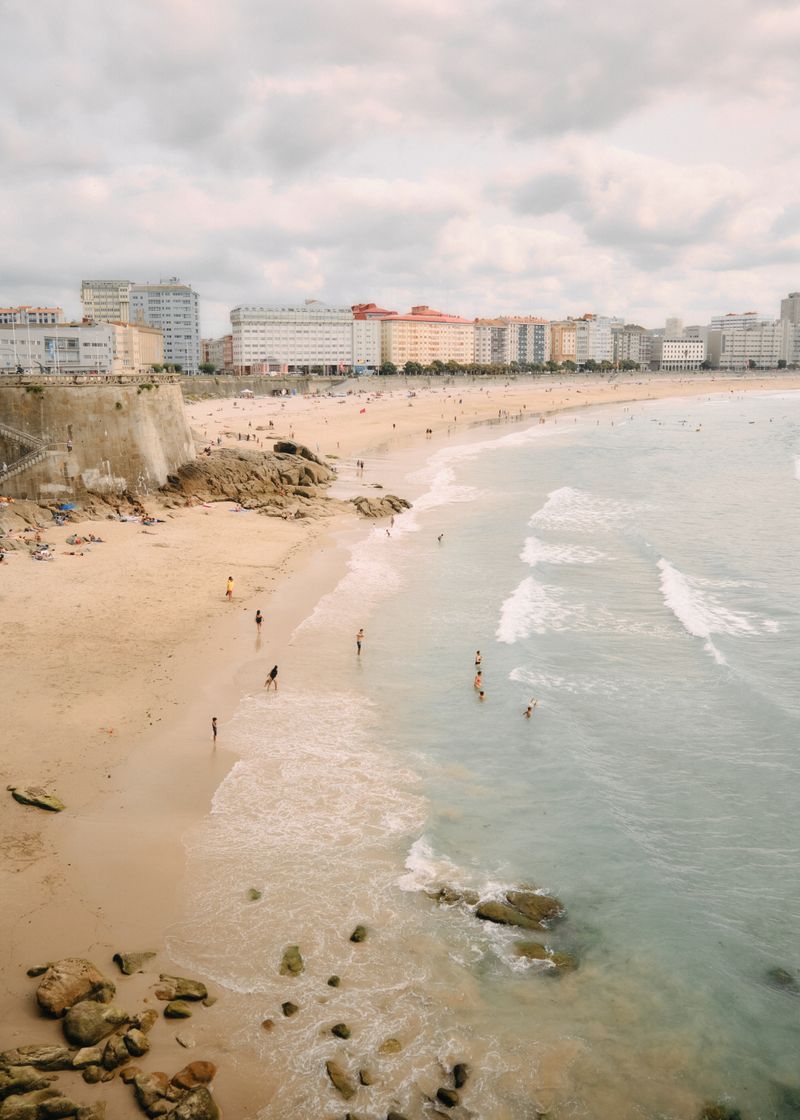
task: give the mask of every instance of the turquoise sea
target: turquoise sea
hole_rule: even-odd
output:
[[[273,1089],[262,1118],[345,1115],[323,1069],[332,1056],[352,1070],[374,1065],[375,1085],[360,1089],[348,1108],[373,1120],[395,1106],[411,1119],[431,1115],[427,1101],[452,1061],[467,1060],[473,1072],[462,1094],[469,1115],[501,1120],[531,1117],[695,1119],[706,1101],[726,1101],[748,1120],[800,1117],[800,995],[777,983],[770,970],[783,969],[800,983],[800,698],[797,653],[800,636],[800,399],[790,394],[764,393],[581,410],[550,421],[450,436],[406,482],[415,507],[352,545],[347,573],[280,652],[282,692],[246,696],[225,735],[241,757],[216,794],[212,815],[189,838],[183,917],[170,936],[174,955],[228,987],[238,1026],[231,1042],[257,1053]],[[562,976],[513,954],[520,932],[480,922],[468,906],[438,906],[423,892],[440,884],[474,888],[487,898],[519,883],[535,884],[563,900],[568,916],[543,939],[578,958],[577,971]],[[308,965],[288,996],[274,962],[287,943],[300,944]],[[473,689],[474,653],[482,654],[485,701]],[[361,920],[371,929],[365,945],[351,945],[346,934]],[[329,1036],[328,1021],[352,1026],[346,1045]],[[281,1022],[280,1003],[290,997],[302,1007],[291,1021]],[[380,1056],[379,1047],[389,1036],[401,1041],[399,1053]],[[355,656],[355,631],[366,629],[363,656]],[[243,901],[250,885],[264,892],[258,904]],[[335,971],[344,981],[334,992],[324,982]]]

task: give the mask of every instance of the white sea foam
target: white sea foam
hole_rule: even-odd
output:
[[[741,585],[738,581],[715,581],[686,575],[662,558],[658,563],[661,588],[664,601],[689,634],[705,640],[704,647],[717,663],[723,665],[727,664],[726,658],[713,642],[713,635],[751,635],[761,632],[774,632],[780,628],[775,620],[763,619],[749,612],[732,610],[722,602],[721,597],[715,593],[728,587]]]
[[[605,557],[604,553],[594,548],[574,545],[556,544],[543,541],[534,536],[526,538],[520,558],[533,568],[541,563],[561,565],[584,565],[593,564],[601,560]]]
[[[529,524],[533,528],[583,533],[596,531],[601,528],[613,528],[628,520],[642,510],[642,506],[599,497],[586,491],[571,487],[562,487],[550,493],[544,506],[532,515]]]
[[[546,586],[531,576],[524,579],[502,604],[496,634],[498,640],[506,644],[513,644],[535,633],[542,634],[549,630],[563,630],[576,620],[585,617],[584,606],[565,603],[565,593],[556,588]]]
[[[545,672],[539,672],[520,666],[509,672],[509,680],[526,685],[538,692],[565,692],[573,694],[604,695],[618,692],[620,687],[618,683],[611,680],[593,677],[567,677]]]
[[[458,887],[464,877],[463,871],[445,857],[436,856],[426,836],[421,836],[411,846],[405,861],[405,873],[397,881],[401,890],[414,892],[426,889],[436,884],[446,884]]]

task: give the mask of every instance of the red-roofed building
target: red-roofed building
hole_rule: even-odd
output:
[[[382,320],[395,316],[396,312],[379,307],[374,302],[352,305],[353,319],[353,368],[355,373],[376,372],[381,364],[381,346]]]
[[[462,364],[471,363],[474,359],[473,321],[436,310],[424,305],[416,305],[405,315],[391,314],[382,320],[382,360],[402,367],[407,361],[429,366],[434,361],[456,361]]]

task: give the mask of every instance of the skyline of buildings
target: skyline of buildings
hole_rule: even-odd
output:
[[[392,368],[418,370],[446,365],[490,367],[565,366],[642,367],[669,370],[767,368],[800,363],[800,292],[793,291],[780,301],[780,315],[776,320],[752,310],[714,315],[708,324],[685,325],[678,315],[666,318],[664,327],[648,328],[613,316],[589,313],[553,320],[531,315],[508,315],[470,319],[420,303],[403,312],[371,303],[331,306],[314,299],[280,305],[242,304],[230,310],[231,331],[216,339],[200,337],[199,296],[190,285],[172,276],[156,284],[114,279],[83,280],[80,288],[83,322],[65,322],[62,307],[23,305],[0,308],[0,369],[94,369],[104,372],[142,372],[165,362],[178,365],[186,373],[198,373],[201,365],[242,374],[275,374],[293,371],[370,373]],[[101,336],[88,328],[100,325],[115,328]],[[116,329],[129,326],[142,328],[139,333]],[[56,328],[43,335],[38,328]]]

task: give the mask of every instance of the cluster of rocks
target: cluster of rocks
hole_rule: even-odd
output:
[[[443,906],[449,907],[460,906],[468,908],[478,919],[510,927],[534,931],[549,931],[552,924],[565,916],[566,910],[558,899],[540,893],[531,887],[523,887],[505,892],[502,898],[482,898],[477,891],[441,885],[426,890],[426,894]],[[557,975],[577,968],[576,958],[568,953],[554,950],[540,941],[526,939],[515,943],[514,950],[517,956],[531,960],[540,961]]]
[[[53,1120],[60,1117],[75,1117],[79,1120],[104,1120],[106,1102],[97,1102],[89,1106],[77,1104],[51,1084],[54,1078],[41,1076],[66,1071],[78,1072],[87,1084],[107,1083],[119,1075],[126,1084],[131,1084],[138,1104],[149,1118],[170,1116],[171,1120],[219,1120],[220,1112],[208,1088],[217,1070],[211,1062],[194,1061],[170,1078],[165,1072],[143,1072],[132,1060],[146,1056],[151,1048],[149,1033],[160,1018],[155,1008],[132,1014],[115,1005],[116,985],[84,958],[69,958],[27,970],[31,977],[41,977],[36,992],[37,1005],[46,1016],[60,1020],[66,1044],[25,1045],[0,1053],[0,1120]],[[198,981],[161,973],[156,997],[167,1002],[165,1018],[182,1018],[191,1013],[187,1001],[212,1001],[204,984]],[[155,953],[115,954],[114,959],[124,976],[139,971]]]
[[[224,448],[185,464],[169,477],[161,492],[164,504],[180,506],[198,502],[235,501],[243,507],[276,516],[304,517],[321,515],[329,504],[320,491],[335,478],[334,472],[307,448],[294,443],[281,442],[274,444],[274,452],[260,452],[235,448]]]
[[[364,496],[359,496],[350,500],[355,506],[358,513],[363,517],[375,519],[394,515],[412,507],[407,500],[388,494],[377,498],[371,498]]]

